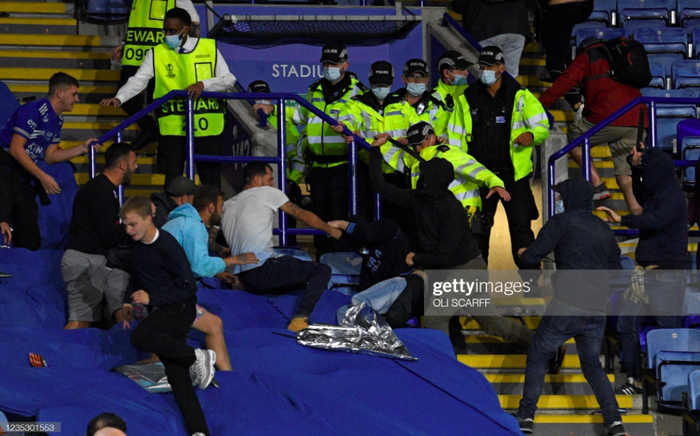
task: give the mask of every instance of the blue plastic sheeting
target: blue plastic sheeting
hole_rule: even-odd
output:
[[[418,362],[401,362],[379,357],[313,349],[300,346],[285,328],[294,311],[300,293],[277,297],[261,297],[238,291],[200,289],[199,302],[211,312],[221,316],[234,372],[218,372],[216,377],[222,388],[197,392],[213,435],[265,434],[346,435],[429,435],[455,433],[466,435],[520,435],[516,421],[501,409],[496,393],[481,374],[455,360],[448,337],[435,330],[402,329],[396,331]],[[130,346],[129,332],[117,325],[108,331],[93,329],[62,331],[58,322],[65,308],[55,270],[60,258],[54,250],[34,253],[14,249],[0,252],[0,269],[23,267],[35,273],[21,282],[0,285],[0,295],[7,294],[8,298],[0,300],[3,317],[11,313],[14,327],[0,326],[0,410],[45,421],[62,422],[62,435],[83,436],[89,419],[104,411],[116,412],[127,421],[129,436],[165,435],[186,436],[181,417],[171,394],[150,394],[122,375],[108,371],[113,367],[134,362],[144,357]],[[349,297],[330,290],[324,294],[312,316],[312,321],[332,323],[337,308],[348,303]],[[41,354],[49,364],[49,368],[31,368],[28,361],[29,352]],[[191,343],[201,342],[201,335],[191,335]],[[25,326],[20,326],[21,315],[27,320]]]
[[[4,82],[0,81],[0,130],[4,127],[6,123],[15,111],[17,109],[20,107],[20,104],[8,87]]]
[[[78,190],[78,186],[74,174],[74,168],[70,162],[65,162],[49,165],[42,161],[38,161],[38,165],[41,169],[54,178],[61,188],[62,192],[58,195],[50,195],[51,205],[47,206],[39,206],[39,224],[42,240],[41,248],[59,249],[64,248],[68,241],[68,231],[72,215],[72,207],[73,201]]]

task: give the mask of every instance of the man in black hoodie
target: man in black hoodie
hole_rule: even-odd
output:
[[[543,227],[530,247],[519,250],[521,258],[527,264],[537,264],[553,250],[555,256],[557,270],[601,270],[593,274],[588,271],[579,273],[567,272],[553,278],[555,295],[539,325],[528,354],[523,398],[516,416],[524,433],[532,433],[534,416],[543,386],[547,362],[561,345],[571,338],[575,339],[583,373],[592,388],[601,407],[608,435],[625,435],[614,393],[599,360],[600,348],[606,325],[606,316],[609,297],[609,278],[604,270],[621,269],[620,252],[614,233],[606,224],[590,213],[594,192],[590,184],[584,178],[572,178],[557,186],[565,212],[554,215]]]
[[[640,230],[639,240],[635,253],[637,265],[646,268],[644,286],[649,299],[648,304],[626,302],[618,319],[617,329],[620,335],[622,351],[624,356],[628,379],[616,392],[623,395],[641,394],[641,363],[638,330],[645,316],[654,315],[660,328],[677,328],[683,325],[682,309],[685,286],[685,276],[677,277],[675,273],[662,270],[679,270],[692,268],[688,251],[687,209],[686,200],[677,179],[673,160],[659,148],[649,148],[640,153],[633,149],[629,159],[633,172],[633,191],[644,211],[640,214],[621,217],[607,207],[598,207],[609,215],[608,221],[618,223],[627,227]]]

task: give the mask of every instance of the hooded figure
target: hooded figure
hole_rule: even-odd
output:
[[[521,256],[522,261],[529,263],[538,263],[550,253],[554,252],[556,266],[558,270],[602,270],[621,269],[620,252],[614,233],[606,223],[590,212],[593,201],[593,189],[587,180],[577,177],[565,181],[553,188],[560,193],[564,206],[564,212],[553,216],[544,226],[533,243]],[[559,281],[554,276],[555,299],[575,307],[593,310],[605,311],[609,300],[608,277],[602,274],[585,274],[585,280],[571,280],[572,273],[568,272]]]
[[[621,225],[641,230],[635,256],[637,263],[642,266],[657,265],[665,269],[679,269],[690,268],[690,257],[687,250],[688,234],[686,221],[687,215],[687,203],[678,181],[673,160],[661,150],[656,148],[648,148],[642,157],[640,167],[633,167],[633,179],[635,194],[643,208],[643,213],[639,215],[629,215],[621,217]]]

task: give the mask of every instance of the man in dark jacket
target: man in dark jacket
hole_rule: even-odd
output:
[[[570,143],[637,97],[641,97],[640,90],[609,77],[610,65],[600,42],[588,45],[584,40],[582,52],[550,87],[538,98],[544,107],[548,108],[563,95],[574,109],[582,113],[582,117],[569,127],[567,134]],[[640,104],[612,122],[590,138],[591,147],[603,144],[609,144],[614,166],[616,178],[631,214],[641,213],[641,207],[635,198],[632,188],[631,170],[626,158],[636,143],[639,109],[645,109],[645,104]],[[602,200],[610,198],[610,194],[591,160],[591,182],[594,188],[594,200]],[[576,147],[569,153],[581,168],[583,163],[582,147]],[[570,92],[575,87],[580,87],[585,103],[581,102],[577,92],[572,98]],[[645,128],[647,123],[645,114]]]
[[[649,148],[643,153],[633,150],[630,156],[633,172],[634,188],[643,205],[643,212],[639,215],[629,215],[621,217],[607,207],[598,207],[607,213],[611,222],[619,223],[623,226],[640,230],[639,240],[635,253],[636,263],[645,270],[644,288],[648,298],[648,304],[627,302],[621,310],[617,325],[628,378],[627,382],[617,390],[617,394],[641,394],[641,363],[638,330],[645,316],[654,316],[660,328],[677,328],[683,326],[682,308],[686,281],[684,274],[677,276],[675,272],[663,270],[679,270],[691,268],[690,256],[687,250],[688,242],[688,232],[686,222],[687,207],[685,198],[677,179],[673,160],[659,148]]]
[[[593,189],[584,178],[573,178],[558,185],[564,212],[553,216],[544,226],[531,246],[520,250],[520,255],[526,263],[538,263],[553,250],[558,271],[553,279],[555,294],[537,330],[532,345],[528,351],[524,391],[517,416],[523,433],[532,433],[535,411],[543,386],[547,362],[559,347],[571,338],[575,339],[583,373],[592,388],[601,407],[608,435],[621,436],[625,434],[614,393],[599,360],[600,348],[606,325],[606,316],[609,297],[609,279],[604,270],[621,269],[620,250],[616,242],[614,232],[590,212],[593,199]],[[568,270],[586,270],[579,273]],[[601,270],[593,273],[587,270]]]

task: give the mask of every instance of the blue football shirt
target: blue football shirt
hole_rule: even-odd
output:
[[[40,100],[27,103],[16,110],[0,133],[0,147],[9,152],[11,139],[14,134],[24,137],[27,141],[24,147],[27,154],[34,162],[44,157],[44,152],[50,145],[59,143],[63,124],[63,116],[56,114],[49,100],[45,98]]]

